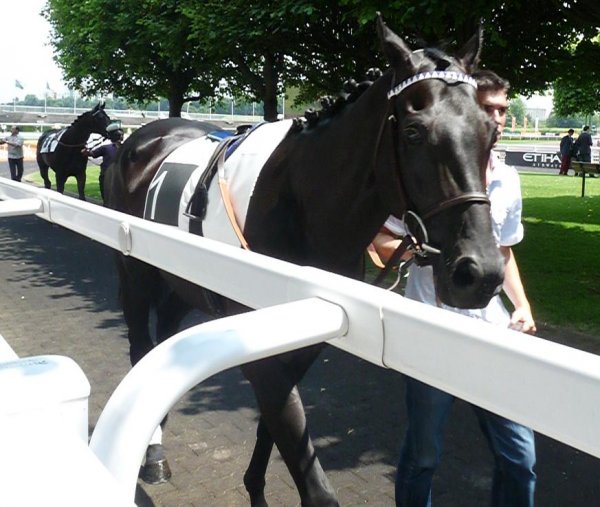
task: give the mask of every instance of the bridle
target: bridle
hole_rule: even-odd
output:
[[[407,234],[374,282],[377,286],[386,276],[389,271],[398,261],[404,252],[411,251],[421,264],[428,263],[430,255],[440,255],[440,250],[428,244],[429,240],[425,221],[451,208],[467,203],[479,202],[490,205],[490,200],[485,192],[462,192],[434,204],[418,213],[407,197],[401,178],[399,187],[403,195],[406,208],[402,219],[407,229]],[[454,71],[435,70],[418,73],[404,80],[394,87],[387,93],[388,102],[388,113],[381,127],[377,145],[379,145],[387,121],[391,121],[395,130],[399,124],[395,115],[394,102],[401,93],[413,84],[426,80],[433,79],[441,80],[449,85],[459,83],[464,83],[477,89],[477,83],[470,75]],[[398,157],[398,151],[394,149],[395,156]]]

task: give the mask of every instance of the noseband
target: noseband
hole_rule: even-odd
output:
[[[427,244],[428,236],[424,221],[446,210],[465,203],[481,202],[490,205],[489,197],[483,192],[463,192],[436,203],[422,211],[421,217],[414,209],[407,208],[403,220],[408,229],[408,235],[419,238],[414,244],[415,249],[420,252],[419,256],[423,258],[430,254],[441,254],[439,250]],[[416,74],[408,78],[392,88],[386,96],[390,102],[389,107],[391,113],[386,120],[392,120],[397,124],[393,109],[392,101],[411,85],[425,80],[434,79],[440,80],[449,85],[459,83],[464,83],[477,89],[477,83],[471,76],[458,72],[452,71],[434,70]],[[415,222],[420,230],[420,234],[414,234],[408,225],[409,221]],[[407,207],[410,206],[410,200],[406,199]],[[404,192],[404,189],[401,181],[400,186]]]

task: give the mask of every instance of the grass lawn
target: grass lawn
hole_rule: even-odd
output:
[[[581,198],[581,178],[535,173],[521,173],[523,197],[523,219],[525,230],[525,240],[514,249],[536,320],[552,325],[566,327],[600,336],[600,178],[586,180],[586,197]],[[86,196],[100,200],[98,181],[99,166],[89,165],[87,172]],[[76,194],[76,183],[73,177],[67,181],[66,190]],[[39,175],[35,174],[28,177],[31,182],[42,184]]]
[[[86,171],[86,180],[85,193],[87,199],[101,201],[101,198],[98,179],[100,170],[99,166],[94,164],[89,164]],[[78,195],[77,188],[77,181],[73,176],[67,179],[65,186],[65,192],[68,194]],[[27,175],[24,179],[37,185],[43,186],[43,181],[38,172]],[[53,170],[49,170],[49,177],[52,183],[52,187],[55,191],[56,187],[55,174]]]
[[[523,197],[523,219],[525,230],[525,240],[514,249],[536,320],[554,325],[568,327],[600,336],[600,178],[586,179],[586,197],[581,197],[581,178],[534,173],[521,173]]]

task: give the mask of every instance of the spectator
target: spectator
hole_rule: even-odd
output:
[[[573,147],[573,137],[574,131],[573,129],[569,129],[567,134],[561,139],[560,146],[560,150],[561,164],[560,168],[559,175],[567,175],[570,167],[571,159],[571,151]]]
[[[406,381],[407,416],[409,422],[398,467],[396,481],[396,507],[430,507],[433,474],[441,459],[444,427],[455,397],[407,376]],[[515,307],[511,317],[506,310],[499,295],[494,297],[485,309],[463,310],[440,305],[446,309],[491,322],[500,326],[518,328],[525,332],[535,332],[536,328],[511,247],[522,239],[520,182],[516,170],[503,164],[492,151],[486,171],[486,181],[491,204],[493,231],[505,260],[505,274],[504,291]],[[531,429],[475,406],[474,410],[494,456],[495,464],[492,485],[492,506],[497,507],[533,507],[536,476],[534,471],[535,457],[534,433]],[[508,82],[488,70],[473,74],[478,84],[478,98],[482,107],[496,124],[499,138],[506,121]],[[438,307],[431,266],[420,267],[413,263],[410,268],[406,291],[407,297]],[[403,223],[391,216],[373,242],[382,259],[389,258],[399,242],[397,238],[405,233]]]
[[[12,180],[20,182],[22,178],[24,169],[23,160],[24,160],[23,149],[24,140],[20,133],[19,127],[13,126],[11,130],[11,135],[4,139],[0,140],[0,144],[8,144],[7,154],[10,172]]]
[[[591,147],[593,143],[591,135],[589,131],[590,126],[584,126],[583,130],[577,139],[575,143],[577,147],[578,151],[578,160],[584,162],[591,162]]]

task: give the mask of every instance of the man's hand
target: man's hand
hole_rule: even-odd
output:
[[[535,334],[537,330],[533,317],[531,313],[530,309],[523,307],[515,309],[511,317],[509,328],[515,330],[520,331],[524,333],[531,334]]]

